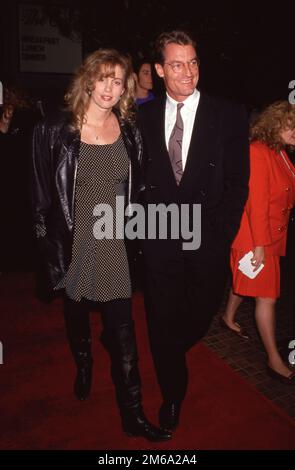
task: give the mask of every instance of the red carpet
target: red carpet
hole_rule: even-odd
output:
[[[295,423],[282,411],[266,399],[202,344],[194,348],[189,355],[190,381],[189,393],[183,407],[180,427],[169,442],[151,445],[141,438],[128,438],[121,433],[119,417],[115,403],[114,391],[110,378],[108,356],[97,340],[100,329],[100,318],[98,313],[92,313],[93,333],[93,349],[95,362],[93,390],[90,399],[83,403],[77,402],[72,393],[72,386],[75,370],[65,339],[60,299],[49,305],[43,305],[32,297],[32,275],[25,273],[5,274],[0,280],[0,316],[1,320],[0,339],[3,345],[4,364],[0,365],[1,409],[1,426],[0,449],[197,449],[295,449]],[[156,422],[158,408],[161,401],[148,348],[142,297],[138,293],[134,299],[134,315],[136,323],[143,387],[144,402],[146,413],[151,420]]]

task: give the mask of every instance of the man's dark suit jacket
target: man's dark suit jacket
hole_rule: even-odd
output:
[[[174,203],[201,204],[202,218],[202,238],[199,253],[215,253],[228,252],[231,243],[236,235],[248,193],[249,166],[248,145],[248,122],[247,115],[243,106],[211,97],[201,93],[195,120],[185,168],[179,188],[176,184],[165,142],[165,111],[166,97],[159,98],[141,106],[139,110],[139,123],[144,143],[144,170],[145,188],[143,199],[145,204]],[[147,261],[159,260],[163,257],[178,256],[180,244],[174,241],[156,240],[146,240],[143,245]]]

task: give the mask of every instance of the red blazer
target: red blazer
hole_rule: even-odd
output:
[[[248,251],[257,246],[264,246],[266,253],[273,254],[281,256],[285,255],[286,247],[287,230],[290,212],[295,202],[295,178],[288,168],[281,155],[274,150],[272,150],[262,143],[257,141],[250,144],[250,167],[249,196],[243,214],[239,230],[237,235],[231,247],[240,251]],[[293,172],[295,173],[295,168],[288,158],[285,152],[283,152],[284,156]]]

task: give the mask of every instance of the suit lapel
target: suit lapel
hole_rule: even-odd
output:
[[[167,176],[166,181],[167,181],[174,186],[177,186],[174,175],[170,160],[169,154],[166,146],[165,131],[165,123],[166,101],[166,95],[158,99],[157,109],[155,109],[153,126],[154,132],[154,138],[156,145],[157,154],[159,158],[158,165],[159,163],[159,169],[161,172],[160,174]],[[158,141],[156,140],[158,136]]]
[[[201,188],[205,186],[207,178],[209,174],[207,170],[210,164],[214,166],[213,157],[216,145],[215,132],[217,132],[216,127],[216,115],[213,111],[210,101],[206,95],[201,94],[199,103],[195,118],[186,164],[180,186],[184,187],[195,186],[193,187],[199,186]]]
[[[156,127],[159,131],[160,143],[159,141],[160,147],[160,152],[163,156],[165,155],[168,159],[170,164],[169,155],[166,147],[165,132],[165,124],[166,102],[166,96],[160,99],[158,105],[159,112],[155,112],[155,123]]]
[[[154,103],[153,113],[151,113],[147,125],[149,130],[147,137],[152,149],[151,154],[158,155],[154,166],[154,175],[153,179],[156,178],[161,186],[165,186],[167,191],[173,194],[177,188],[180,190],[182,197],[187,198],[197,188],[201,189],[206,187],[207,181],[210,175],[210,165],[215,165],[215,160],[217,141],[218,128],[217,113],[209,97],[205,95],[201,94],[199,103],[195,118],[185,169],[179,187],[177,186],[173,172],[168,151],[167,152],[165,137],[165,118],[166,96],[157,99],[157,103]]]
[[[59,157],[56,170],[56,181],[57,189],[59,194],[60,200],[65,202],[64,206],[64,212],[66,220],[70,229],[73,227],[74,217],[74,201],[75,193],[76,175],[78,164],[80,145],[80,132],[77,130],[72,130],[67,123],[60,131],[61,147],[58,157]]]

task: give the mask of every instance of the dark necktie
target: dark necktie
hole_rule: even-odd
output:
[[[182,160],[182,150],[183,128],[183,121],[180,112],[181,108],[185,105],[182,103],[177,103],[177,110],[176,121],[169,140],[168,147],[169,155],[172,167],[177,185],[179,185],[183,173]]]

